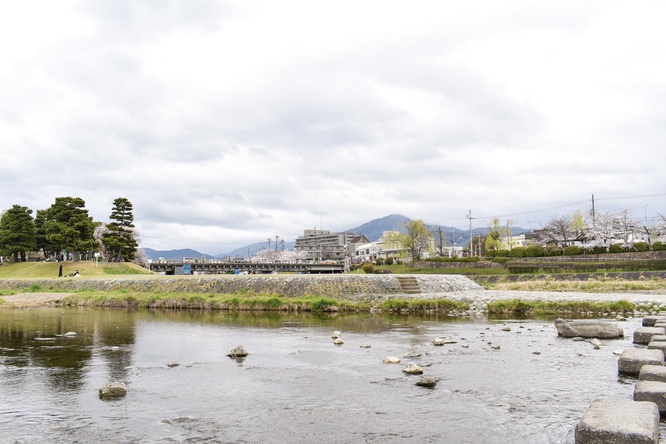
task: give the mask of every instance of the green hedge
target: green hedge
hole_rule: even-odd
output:
[[[539,264],[527,263],[516,263],[514,264],[509,264],[507,268],[508,268],[509,273],[517,273],[521,274],[528,273],[535,273],[539,270],[540,266]]]
[[[461,258],[455,257],[451,258],[445,257],[434,257],[436,258],[431,258],[425,259],[425,261],[434,262],[478,262],[480,259],[477,257],[467,257]]]

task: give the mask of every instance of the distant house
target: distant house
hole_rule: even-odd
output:
[[[329,260],[342,261],[352,256],[358,245],[370,242],[364,235],[356,233],[333,233],[328,230],[313,230],[305,230],[303,235],[296,238],[294,250],[306,254],[306,260],[315,261]]]
[[[360,263],[368,261],[373,261],[379,258],[385,259],[389,257],[405,257],[405,251],[399,243],[390,239],[390,235],[396,232],[390,231],[385,231],[380,239],[374,242],[369,242],[358,245],[355,250],[353,259],[355,263]]]
[[[530,245],[540,245],[542,243],[537,235],[533,233],[524,233],[519,235],[503,236],[500,238],[502,245],[502,249],[509,249],[516,247],[526,247]]]

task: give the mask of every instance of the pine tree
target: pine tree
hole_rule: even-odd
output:
[[[113,222],[106,225],[107,231],[102,236],[102,242],[112,261],[130,261],[135,259],[138,243],[135,237],[133,219],[133,207],[130,201],[125,198],[116,198],[113,203],[114,204],[110,218]]]
[[[95,242],[93,236],[95,226],[92,217],[88,216],[88,211],[85,207],[85,202],[82,198],[61,197],[56,199],[54,204],[46,211],[44,223],[44,228],[45,238],[49,245],[57,251],[64,250],[72,252],[74,262],[80,260],[80,253],[95,249]]]
[[[15,263],[19,261],[19,255],[21,261],[26,262],[26,252],[35,250],[35,227],[33,219],[31,215],[33,211],[26,207],[17,205],[13,205],[13,207],[5,212],[0,219],[0,251],[4,255],[13,255]]]

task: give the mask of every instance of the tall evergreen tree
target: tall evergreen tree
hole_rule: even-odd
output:
[[[53,243],[48,241],[46,235],[46,230],[45,225],[48,219],[48,210],[37,210],[34,221],[35,227],[35,249],[42,251],[45,257],[57,256],[58,252],[58,246]]]
[[[112,211],[110,218],[113,222],[106,225],[107,231],[102,234],[102,242],[107,252],[113,261],[132,261],[136,256],[136,252],[138,245],[135,235],[133,220],[133,205],[128,199],[120,197],[114,200]]]
[[[93,236],[95,225],[92,219],[85,208],[85,202],[82,198],[64,197],[58,197],[55,202],[46,212],[46,217],[44,223],[44,230],[46,241],[54,248],[58,251],[62,250],[66,250],[72,253],[74,261],[80,261],[80,253],[95,249],[95,242]]]
[[[31,215],[33,211],[24,206],[13,205],[11,209],[7,210],[0,219],[0,251],[4,255],[13,255],[15,263],[19,261],[19,255],[21,261],[26,262],[26,252],[35,250],[35,227],[33,219]]]

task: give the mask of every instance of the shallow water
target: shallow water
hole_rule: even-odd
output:
[[[0,442],[59,443],[117,442],[128,443],[240,442],[353,443],[411,442],[492,443],[574,443],[574,427],[591,402],[599,398],[631,399],[634,380],[618,378],[616,349],[632,347],[631,336],[641,319],[622,322],[627,339],[605,340],[598,351],[589,343],[558,338],[551,320],[495,321],[441,317],[408,317],[364,314],[331,317],[293,314],[250,314],[126,311],[45,308],[30,310],[0,310]],[[424,375],[440,378],[434,390],[415,386],[419,376],[406,376],[401,371],[410,360],[424,367]],[[129,386],[126,398],[102,402],[97,390],[111,380],[121,380]],[[395,365],[381,363],[385,356],[401,356],[415,345],[424,355]],[[233,360],[225,354],[241,343],[251,355],[243,360]],[[437,336],[457,341],[438,348],[429,343]],[[342,331],[343,345],[335,346],[330,336],[334,330]],[[57,336],[72,331],[77,337]],[[508,324],[512,331],[500,330]]]

